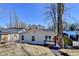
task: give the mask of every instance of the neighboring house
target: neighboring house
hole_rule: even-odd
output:
[[[79,32],[77,31],[64,31],[63,34],[67,36],[67,37],[72,39],[73,45],[74,46],[79,47]]]
[[[70,38],[74,41],[78,40],[76,31],[63,31],[63,35],[65,35],[69,38]]]
[[[10,41],[11,40],[15,41],[19,40],[19,32],[21,32],[25,29],[0,29],[0,42]]]
[[[43,45],[47,43],[45,42],[54,42],[53,38],[54,38],[55,35],[54,34],[52,31],[41,30],[37,29],[29,29],[24,32],[20,32],[20,42],[24,42],[34,44]]]

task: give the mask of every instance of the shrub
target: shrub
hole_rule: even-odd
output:
[[[64,43],[65,45],[69,45],[72,46],[72,40],[66,36],[64,36]]]

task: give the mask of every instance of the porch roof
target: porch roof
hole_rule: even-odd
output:
[[[23,30],[21,29],[0,29],[0,34],[7,33],[9,34],[14,33],[19,33],[19,31]]]

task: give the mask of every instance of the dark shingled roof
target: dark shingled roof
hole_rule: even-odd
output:
[[[6,32],[10,34],[11,33],[17,33],[23,29],[19,29],[13,28],[15,29],[11,28],[13,29],[9,28],[11,29],[0,29],[0,31],[1,33]]]

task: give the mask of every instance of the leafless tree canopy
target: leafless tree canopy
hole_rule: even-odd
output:
[[[53,4],[55,3],[51,4],[48,4],[47,11],[45,13],[47,19],[51,19],[53,23],[53,30],[56,34],[56,28],[57,22],[56,24],[57,20],[57,4]]]

